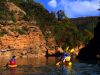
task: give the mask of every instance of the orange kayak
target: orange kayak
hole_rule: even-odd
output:
[[[9,67],[17,67],[17,65],[9,65]]]

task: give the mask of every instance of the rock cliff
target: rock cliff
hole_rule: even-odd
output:
[[[32,57],[32,54],[43,55],[45,55],[46,47],[46,42],[44,37],[39,27],[37,26],[35,26],[30,23],[29,24],[31,25],[29,25],[25,22],[22,24],[21,22],[18,26],[18,24],[14,25],[6,25],[4,26],[0,25],[1,29],[1,31],[3,30],[7,32],[7,34],[4,34],[4,35],[0,37],[0,47],[1,51],[8,51],[6,50],[13,52],[13,55],[17,55],[19,56],[26,55],[24,56],[29,55],[27,56],[31,55]],[[27,31],[25,31],[21,28],[24,28],[25,30],[25,26]],[[23,34],[20,33],[22,33],[21,30],[24,31]]]

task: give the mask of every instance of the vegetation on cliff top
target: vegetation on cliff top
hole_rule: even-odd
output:
[[[35,20],[37,23],[37,24],[41,29],[47,40],[48,37],[54,37],[58,45],[59,45],[64,48],[68,47],[67,46],[71,47],[75,47],[79,45],[81,43],[88,43],[88,42],[92,37],[93,39],[93,30],[96,25],[97,21],[97,17],[88,17],[84,18],[70,19],[66,17],[63,18],[59,21],[57,17],[55,16],[57,16],[56,12],[50,12],[44,8],[41,4],[37,3],[33,0],[9,0],[9,2],[12,2],[18,6],[27,13],[25,14],[27,15],[24,15],[22,20],[28,21],[30,22],[31,20],[31,22]],[[0,20],[1,19],[15,20],[13,13],[8,11],[7,9],[3,8],[0,7]],[[25,30],[25,33],[29,31],[24,29],[26,28],[22,29],[22,30],[17,29],[16,31],[24,33]],[[0,3],[0,5],[1,7],[2,3]],[[2,34],[1,30],[0,33],[1,34]],[[4,0],[3,2],[5,2]],[[7,19],[6,17],[7,15]],[[64,13],[63,14],[64,16]]]

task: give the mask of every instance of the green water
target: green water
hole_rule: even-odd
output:
[[[39,58],[33,57],[35,58],[22,58],[16,59],[17,61],[18,66],[15,68],[8,68],[4,67],[4,66],[8,60],[9,59],[1,58],[0,59],[0,75],[100,75],[100,66],[99,62],[97,63],[90,63],[80,62],[76,60],[72,60],[72,64],[73,62],[72,66],[65,66],[67,65],[57,66],[55,65],[59,59],[59,58],[50,57],[47,59],[44,57]]]

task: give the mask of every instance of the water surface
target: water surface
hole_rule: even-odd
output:
[[[55,65],[59,59],[60,58],[51,57],[47,58],[43,57],[39,58],[36,57],[32,58],[18,58],[17,60],[17,64],[18,64],[17,68],[8,68],[4,67],[8,60],[9,59],[1,58],[0,59],[0,75],[100,75],[100,66],[99,62],[97,63],[92,63],[80,62],[76,60],[72,60],[72,64],[73,62],[72,66],[65,66],[67,65],[57,66]]]

